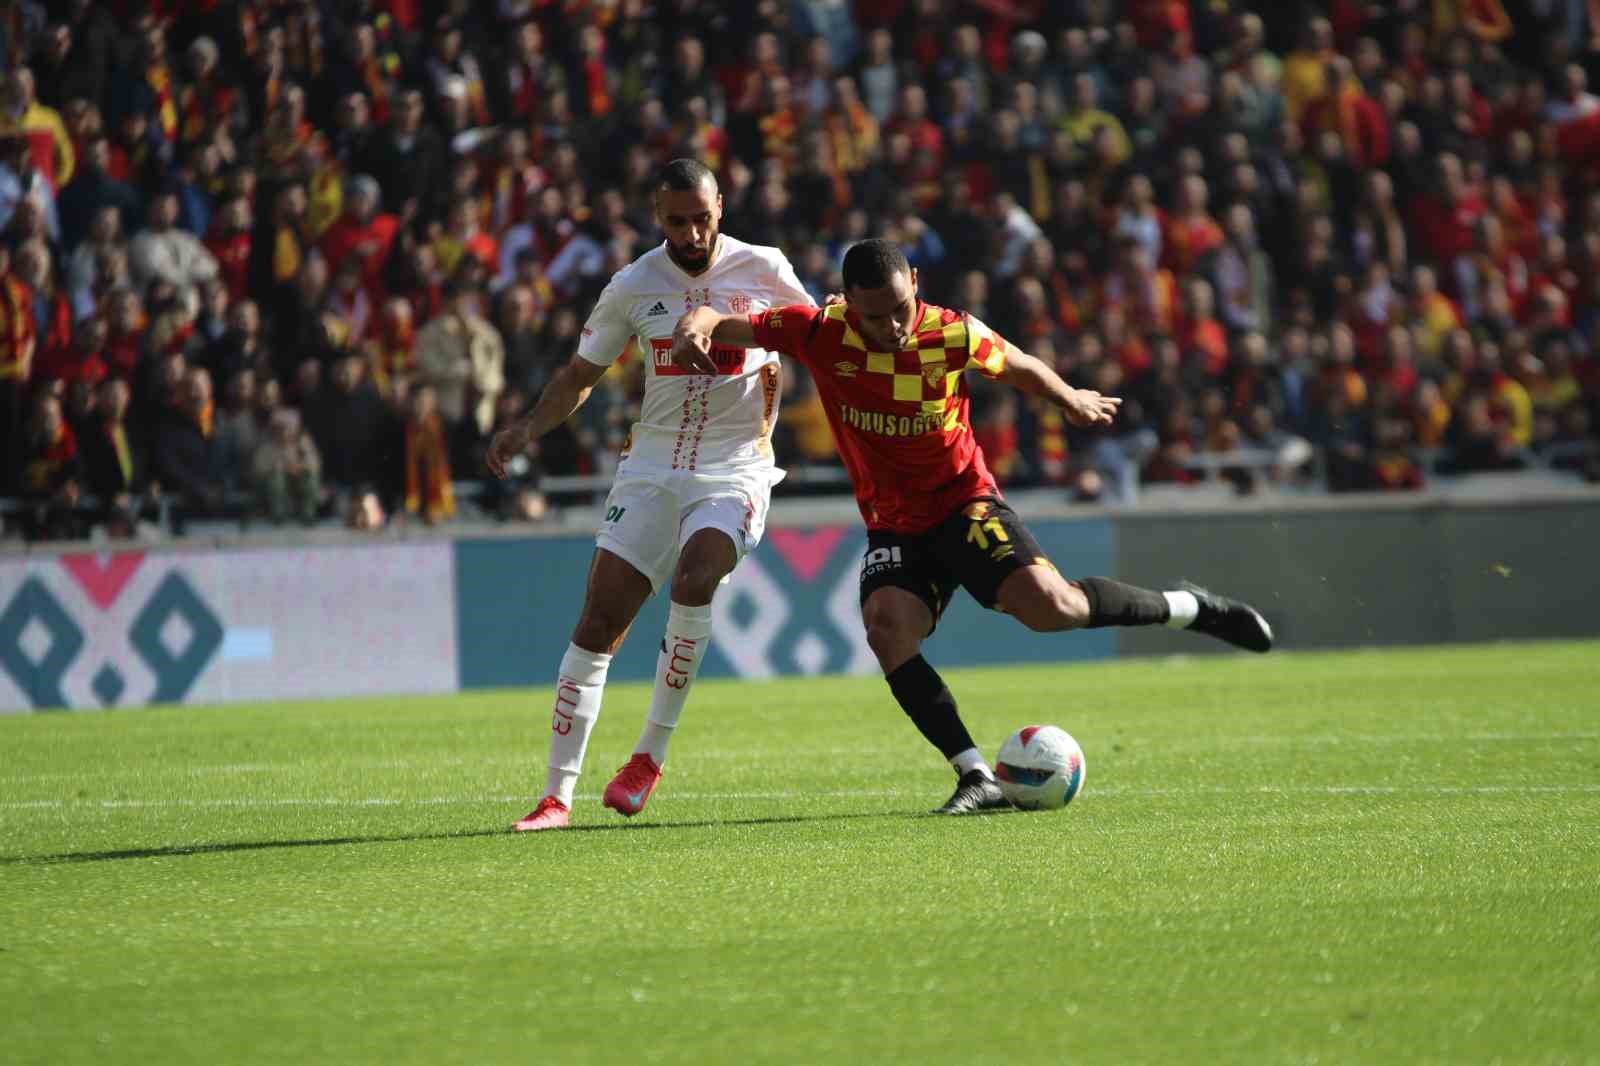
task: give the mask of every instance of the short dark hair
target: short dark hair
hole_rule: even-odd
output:
[[[862,241],[852,246],[845,255],[842,267],[844,289],[877,289],[888,285],[893,276],[900,273],[910,274],[910,266],[904,253],[894,242],[876,238]]]
[[[656,185],[658,189],[684,192],[693,191],[708,183],[714,191],[719,187],[713,172],[697,160],[690,158],[677,158],[662,167],[658,174]]]

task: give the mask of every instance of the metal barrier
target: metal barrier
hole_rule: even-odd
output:
[[[1322,451],[1308,446],[1303,449],[1242,448],[1225,452],[1200,452],[1184,460],[1181,467],[1199,475],[1201,483],[1221,489],[1226,472],[1236,470],[1258,475],[1297,468],[1308,471],[1302,479],[1281,481],[1275,488],[1298,495],[1326,492],[1326,465]],[[248,493],[228,493],[219,512],[186,515],[180,498],[171,494],[140,498],[140,514],[165,535],[179,535],[185,522],[198,525],[208,533],[241,532],[269,524],[255,512],[256,499]],[[1523,470],[1578,480],[1581,473],[1560,464],[1600,458],[1600,441],[1582,441],[1557,444],[1538,452],[1522,447],[1511,454]],[[850,492],[850,478],[841,464],[795,464],[777,490],[778,496]],[[607,473],[549,476],[527,484],[559,506],[573,505],[585,497],[602,497],[610,489],[615,474]],[[1414,456],[1432,482],[1448,484],[1475,474],[1451,471],[1447,465],[1452,453],[1446,448],[1413,449]],[[454,496],[464,507],[466,521],[495,519],[478,506],[492,484],[478,479],[453,482]],[[1127,470],[1109,471],[1116,487],[1111,498],[1121,505],[1137,505],[1143,483],[1135,460],[1126,459]],[[71,510],[73,514],[89,522],[105,515],[106,501],[85,494]],[[0,520],[27,513],[36,503],[25,499],[0,496]],[[1008,492],[1028,488],[1026,483],[1008,486]],[[340,520],[334,515],[320,524],[335,524]]]

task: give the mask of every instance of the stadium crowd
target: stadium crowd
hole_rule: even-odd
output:
[[[36,537],[128,532],[162,492],[192,516],[247,513],[275,522],[329,517],[372,529],[397,512],[436,522],[455,513],[454,483],[481,477],[483,447],[570,355],[588,309],[612,272],[655,243],[650,177],[666,159],[690,154],[720,176],[730,234],[783,247],[816,299],[838,289],[841,255],[854,239],[886,235],[905,246],[928,299],[968,310],[1078,383],[1127,397],[1115,434],[1082,434],[1003,392],[978,390],[974,418],[996,474],[1094,499],[1142,483],[1192,481],[1202,455],[1270,457],[1222,470],[1240,488],[1314,478],[1331,490],[1416,488],[1437,472],[1555,466],[1595,475],[1600,402],[1600,96],[1600,5],[1587,0],[1394,0],[1388,3],[1113,0],[288,0],[4,0],[0,9],[0,417],[12,525]],[[538,518],[540,475],[607,472],[638,402],[642,366],[627,358],[510,487],[491,484],[478,503],[503,517]],[[781,462],[827,464],[837,459],[814,389],[791,368],[778,441]]]

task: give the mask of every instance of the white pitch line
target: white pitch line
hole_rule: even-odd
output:
[[[0,775],[0,786],[62,780],[99,782],[110,779],[179,777],[240,776],[280,773],[302,773],[315,769],[335,769],[345,772],[389,770],[435,770],[461,766],[533,768],[538,761],[536,752],[525,758],[502,756],[453,756],[436,760],[402,759],[335,761],[326,763],[243,763],[150,769],[109,770],[90,767],[80,771]],[[1124,755],[1139,755],[1172,751],[1199,751],[1214,746],[1249,745],[1308,745],[1446,743],[1457,745],[1493,743],[1544,743],[1600,740],[1600,732],[1574,732],[1570,733],[1540,733],[1285,735],[1243,735],[1155,741],[1134,740],[1114,741],[1125,745]],[[791,750],[791,756],[842,760],[875,758],[903,753],[904,746]],[[764,753],[752,750],[713,749],[693,751],[692,758],[700,760],[758,762]]]
[[[410,798],[385,797],[323,798],[198,799],[56,800],[0,801],[0,810],[81,809],[247,808],[276,807],[397,807],[532,803],[531,793],[522,795],[492,795]],[[1570,785],[1393,786],[1371,785],[1329,786],[1273,786],[1164,789],[1103,787],[1084,793],[1091,798],[1124,798],[1225,795],[1401,795],[1600,794],[1600,784],[1574,784]],[[674,792],[663,800],[709,800],[786,801],[809,799],[883,798],[926,795],[924,790],[904,789],[732,792]],[[600,799],[599,794],[577,796],[583,803]]]

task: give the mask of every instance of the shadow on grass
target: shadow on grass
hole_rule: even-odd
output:
[[[0,866],[101,862],[280,849],[471,839],[504,836],[535,836],[539,834],[515,834],[507,827],[441,833],[361,836],[177,845],[146,848],[56,853],[27,856],[0,856]],[[569,826],[564,833],[627,832],[738,827],[874,819],[899,819],[923,817],[925,812],[888,811],[833,814],[777,816],[740,819],[655,822],[629,822]]]

